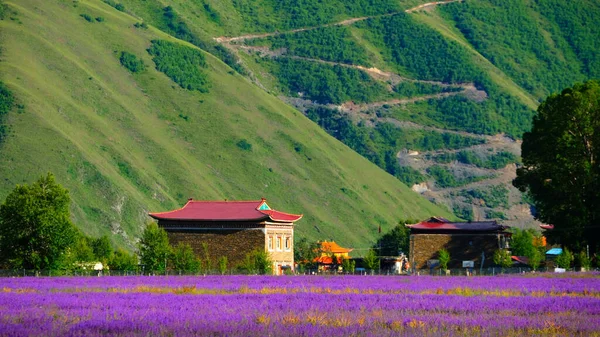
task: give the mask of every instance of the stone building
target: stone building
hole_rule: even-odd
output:
[[[448,268],[462,268],[462,261],[473,261],[476,268],[480,268],[483,257],[483,267],[493,266],[493,253],[500,248],[508,248],[508,239],[511,234],[505,230],[509,227],[501,225],[494,221],[468,222],[452,222],[446,219],[434,217],[416,224],[406,225],[410,229],[409,256],[411,265],[417,269],[427,269],[437,261],[439,250],[446,249],[449,253],[451,259]]]
[[[289,214],[271,209],[264,198],[257,201],[198,201],[190,199],[181,209],[165,212],[149,213],[168,234],[170,244],[174,246],[181,242],[190,244],[196,255],[204,259],[208,256],[214,267],[219,258],[223,256],[227,257],[230,268],[240,265],[248,253],[258,249],[268,251],[273,262],[273,269],[275,274],[280,274],[286,269],[293,269],[294,263],[293,245],[294,223],[302,218],[302,215]]]

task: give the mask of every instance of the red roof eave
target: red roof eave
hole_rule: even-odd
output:
[[[299,215],[282,212],[273,210],[260,210],[260,212],[268,216],[272,221],[283,222],[294,222],[299,220],[304,216],[301,214]]]

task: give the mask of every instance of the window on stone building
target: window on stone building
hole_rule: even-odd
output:
[[[281,241],[282,238],[279,236],[277,236],[276,240],[277,250],[281,250],[282,246]]]
[[[270,236],[268,238],[268,250],[271,251],[273,250],[273,238],[274,237]]]
[[[291,239],[288,235],[286,238],[285,236],[285,250],[288,251],[291,249]]]

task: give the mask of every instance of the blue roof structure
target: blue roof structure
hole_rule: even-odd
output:
[[[552,248],[546,252],[546,255],[558,255],[562,254],[562,248]]]

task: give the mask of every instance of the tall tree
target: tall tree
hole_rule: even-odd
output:
[[[316,268],[316,264],[315,259],[320,256],[320,246],[318,242],[310,242],[305,238],[303,238],[294,243],[294,260],[299,266],[301,273],[307,269],[311,269]]]
[[[164,272],[167,267],[167,261],[172,253],[172,250],[169,244],[167,233],[154,222],[149,222],[146,227],[142,235],[142,237],[139,243],[139,254],[141,263],[147,272]]]
[[[98,238],[91,239],[91,247],[93,251],[95,257],[101,261],[105,262],[109,260],[111,255],[113,254],[113,250],[110,241],[109,237],[105,235]]]
[[[543,222],[554,225],[555,229],[545,234],[549,240],[580,250],[588,243],[596,251],[600,246],[600,169],[598,160],[600,156],[600,84],[596,81],[589,81],[566,89],[560,94],[551,95],[539,106],[537,115],[533,119],[533,126],[531,131],[524,134],[522,148],[523,166],[517,170],[517,178],[512,183],[522,191],[530,193],[536,210],[536,218]]]
[[[398,256],[402,252],[407,255],[409,249],[410,233],[409,229],[405,225],[408,223],[414,223],[419,222],[414,220],[403,220],[396,226],[391,230],[380,237],[377,241],[377,243],[372,247],[379,250],[379,256]]]
[[[136,270],[138,263],[138,258],[134,254],[130,254],[122,248],[118,248],[110,257],[108,264],[110,269],[120,271],[132,271]]]
[[[374,249],[370,249],[364,257],[363,260],[365,267],[373,273],[374,271],[379,269],[380,267],[380,261],[378,256]]]
[[[60,262],[66,251],[73,243],[77,236],[77,230],[71,222],[69,209],[70,199],[68,191],[56,183],[54,176],[50,172],[31,185],[17,185],[0,207],[0,259],[2,264],[10,268],[41,269],[55,269],[60,267]]]
[[[201,262],[194,254],[192,247],[186,243],[180,243],[175,247],[173,248],[173,252],[171,260],[171,266],[174,270],[178,271],[191,272],[198,272],[200,268]]]

